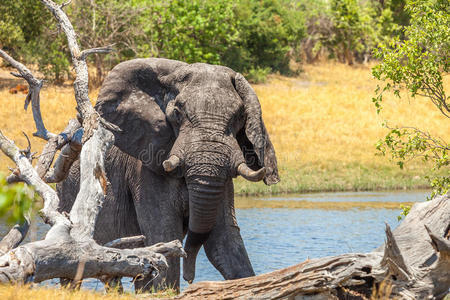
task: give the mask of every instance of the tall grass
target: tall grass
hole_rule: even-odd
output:
[[[387,119],[391,125],[417,126],[449,141],[450,135],[448,120],[426,99],[398,99],[393,96],[386,97],[381,115],[377,115],[371,100],[377,83],[371,76],[370,68],[365,66],[352,67],[335,63],[324,63],[319,65],[306,65],[303,73],[298,78],[289,78],[278,76],[271,76],[266,84],[254,85],[262,106],[263,116],[277,154],[282,182],[270,188],[261,183],[250,183],[238,178],[236,182],[236,193],[241,194],[253,194],[291,192],[420,188],[428,186],[425,177],[429,167],[421,161],[413,161],[401,170],[386,157],[376,156],[374,144],[385,135],[386,131],[380,124]],[[21,132],[25,131],[29,136],[35,130],[31,112],[24,112],[23,107],[24,94],[12,95],[4,88],[0,93],[0,129],[9,137],[13,138],[19,146],[26,147],[26,141]],[[44,121],[49,130],[56,133],[63,129],[68,119],[76,116],[75,103],[72,87],[45,87],[42,92],[42,108]],[[7,172],[7,166],[12,164],[0,153],[0,172]],[[35,151],[41,150],[44,142],[36,138],[32,138],[32,146]],[[93,91],[90,99],[95,99],[98,91]],[[450,81],[446,80],[446,87],[450,86]]]

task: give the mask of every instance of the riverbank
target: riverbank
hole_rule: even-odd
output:
[[[402,170],[387,158],[375,155],[375,143],[387,133],[381,126],[382,121],[388,120],[390,125],[416,126],[446,140],[450,139],[450,127],[442,125],[449,121],[427,99],[397,99],[391,96],[386,97],[381,115],[377,115],[372,100],[377,82],[372,79],[370,68],[366,66],[350,66],[334,63],[326,63],[317,65],[306,65],[302,74],[294,79],[274,75],[270,76],[268,83],[254,86],[260,100],[263,112],[263,117],[276,151],[280,170],[281,182],[269,188],[262,183],[251,183],[239,178],[235,181],[235,192],[239,195],[245,195],[334,191],[351,191],[413,189],[426,188],[428,184],[425,177],[429,171],[429,166],[420,161],[411,162]],[[27,146],[22,130],[30,136],[35,130],[31,112],[23,112],[24,94],[9,94],[8,89],[21,81],[11,80],[2,79],[0,94],[0,128],[4,134],[14,139],[21,148]],[[50,131],[57,132],[63,129],[68,119],[76,116],[75,103],[72,87],[45,87],[41,93],[43,120]],[[8,172],[7,167],[12,165],[5,156],[0,155],[0,172]],[[41,151],[45,142],[32,137],[33,151]],[[91,92],[91,99],[96,99],[98,90]]]

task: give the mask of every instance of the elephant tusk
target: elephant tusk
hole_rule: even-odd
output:
[[[260,169],[256,171],[254,171],[248,167],[245,163],[241,163],[238,167],[237,170],[238,174],[239,174],[246,179],[254,182],[261,181],[264,177],[266,173],[266,170],[264,166]]]
[[[172,171],[180,165],[180,159],[179,157],[175,155],[171,155],[168,159],[163,162],[163,167],[166,172],[170,172]]]

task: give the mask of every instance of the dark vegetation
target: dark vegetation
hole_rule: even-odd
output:
[[[409,14],[404,8],[406,0],[333,0],[329,1],[289,0],[132,0],[75,0],[66,10],[76,29],[81,45],[86,48],[96,47],[100,45],[115,44],[116,51],[110,54],[91,56],[90,61],[93,71],[92,84],[99,86],[107,71],[120,61],[138,57],[163,57],[190,62],[203,62],[226,65],[244,74],[252,81],[264,81],[268,73],[291,75],[299,72],[301,62],[311,63],[321,59],[332,58],[350,64],[357,62],[366,62],[372,58],[372,49],[380,42],[393,38],[404,38],[402,27],[409,23]],[[57,84],[73,77],[70,67],[70,58],[65,39],[50,15],[39,1],[19,0],[3,0],[0,9],[0,47],[27,64],[36,64],[48,79]]]

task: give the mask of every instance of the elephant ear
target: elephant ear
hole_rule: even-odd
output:
[[[264,180],[265,184],[269,185],[278,183],[280,180],[278,172],[277,161],[274,148],[271,142],[262,118],[262,113],[259,101],[255,92],[243,75],[236,73],[233,83],[237,92],[243,101],[245,110],[245,124],[241,130],[237,133],[237,139],[245,158],[247,165],[252,169],[256,170],[262,167],[266,167],[266,174]]]
[[[165,174],[161,164],[167,157],[175,139],[172,127],[166,119],[165,111],[168,102],[176,96],[165,86],[160,82],[159,77],[171,72],[182,63],[160,59],[138,59],[120,63],[107,76],[102,86],[95,108],[103,118],[119,127],[122,132],[115,132],[115,145],[122,151],[142,161],[143,165],[158,173]]]

